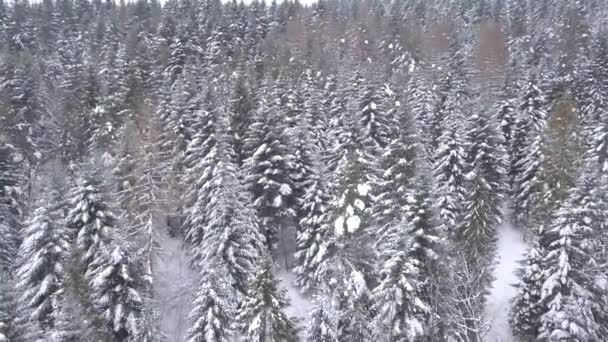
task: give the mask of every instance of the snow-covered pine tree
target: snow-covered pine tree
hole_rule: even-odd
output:
[[[396,225],[389,234],[391,240],[384,244],[387,250],[382,252],[389,256],[382,266],[380,283],[373,291],[373,310],[376,314],[375,319],[376,325],[375,338],[379,341],[411,341],[423,337],[427,328],[425,316],[429,313],[428,303],[421,297],[422,291],[422,285],[420,281],[420,268],[426,266],[420,264],[418,260],[410,256],[409,252],[413,244],[412,240],[413,236],[402,234],[401,228],[397,229]],[[406,220],[401,225],[409,225]]]
[[[467,147],[467,160],[471,168],[467,173],[468,187],[464,204],[465,209],[461,224],[456,235],[457,239],[462,245],[471,262],[480,266],[479,271],[489,272],[488,268],[492,262],[496,237],[496,228],[502,221],[502,211],[501,207],[507,187],[505,178],[506,174],[503,157],[504,153],[501,135],[488,119],[483,114],[473,114],[468,120]]]
[[[432,127],[432,121],[435,114],[437,102],[437,94],[433,91],[431,82],[427,68],[421,66],[412,76],[408,84],[408,102],[409,110],[415,122],[417,127],[419,127],[418,138],[422,146],[421,152],[424,152],[424,159],[431,160],[436,154],[435,149],[439,146],[439,136],[436,136],[436,132],[441,132],[440,127]]]
[[[49,203],[42,203],[41,207],[36,209],[27,223],[23,233],[23,241],[19,249],[19,267],[16,274],[17,284],[20,293],[19,304],[23,312],[23,321],[32,324],[29,331],[32,335],[39,334],[43,336],[53,330],[55,314],[58,308],[59,294],[63,285],[64,272],[63,265],[68,254],[69,244],[69,236],[67,230],[57,221],[57,217],[48,209]]]
[[[294,257],[294,271],[296,275],[296,283],[304,293],[315,289],[318,279],[316,279],[318,266],[325,257],[326,249],[330,239],[330,228],[328,224],[328,209],[331,197],[329,193],[327,183],[322,174],[317,160],[314,174],[311,178],[306,192],[301,202],[301,207],[302,217],[300,221],[300,227],[297,237],[297,247]]]
[[[7,273],[0,271],[0,342],[14,342],[14,338],[16,337],[16,331],[14,309],[13,293],[10,289],[12,285],[11,280]]]
[[[210,112],[211,107],[195,111],[195,118],[198,128],[196,132],[188,144],[185,152],[184,163],[186,167],[183,177],[188,185],[185,191],[184,209],[186,216],[183,226],[183,230],[185,242],[190,245],[195,245],[200,243],[203,235],[200,229],[204,216],[204,210],[209,201],[208,190],[213,173],[214,164],[212,159],[207,159],[210,153],[217,140],[217,136],[215,132],[217,125],[216,117],[218,116],[216,112],[217,108],[213,108]]]
[[[252,342],[259,341],[279,342],[286,341],[291,341],[295,339],[296,328],[294,322],[285,314],[284,310],[289,304],[285,289],[279,289],[279,283],[274,274],[272,260],[269,254],[265,254],[259,259],[256,273],[248,287],[247,294],[243,299],[239,309],[238,319],[240,329],[244,336],[244,340]]]
[[[364,88],[359,94],[357,101],[358,110],[357,115],[364,139],[369,141],[365,142],[381,151],[392,140],[394,125],[393,119],[390,114],[390,108],[392,104],[389,101],[389,93],[386,92],[386,88],[377,79],[379,73],[376,73],[368,78],[361,80],[361,88]]]
[[[335,313],[333,309],[333,304],[330,298],[324,295],[319,295],[315,301],[315,306],[309,315],[309,317],[305,332],[306,342],[338,342],[337,337],[337,333],[335,324],[336,320]]]
[[[21,200],[21,182],[22,176],[21,169],[23,166],[22,157],[18,151],[11,145],[5,143],[0,136],[0,234],[3,238],[0,241],[0,271],[8,275],[12,274],[15,264],[16,253],[19,245],[21,224],[22,205]]]
[[[90,265],[97,257],[99,252],[104,250],[108,245],[108,240],[110,232],[116,227],[117,219],[112,212],[104,197],[102,190],[102,185],[101,176],[95,172],[88,172],[84,171],[79,177],[68,195],[68,204],[70,208],[66,218],[66,222],[71,234],[75,235],[77,247],[81,253],[83,270],[90,270]]]
[[[230,341],[235,328],[236,302],[232,286],[224,276],[227,272],[222,266],[224,262],[216,260],[208,264],[203,272],[199,288],[194,301],[194,307],[190,314],[190,318],[193,322],[192,326],[188,331],[188,342],[225,342]]]
[[[463,202],[465,193],[466,173],[465,166],[466,164],[465,143],[463,135],[463,130],[460,120],[463,120],[462,116],[454,115],[450,115],[443,120],[442,125],[442,133],[439,138],[438,145],[434,159],[433,171],[434,179],[434,191],[437,202],[438,210],[438,216],[443,230],[449,237],[456,233],[459,218],[463,211]]]
[[[541,292],[542,312],[540,316],[540,328],[537,338],[548,340],[563,340],[580,341],[603,340],[607,337],[603,331],[604,324],[600,319],[600,314],[605,310],[601,305],[600,298],[605,298],[606,290],[597,286],[594,268],[598,265],[594,251],[599,241],[598,234],[604,229],[605,219],[602,203],[602,196],[598,191],[598,183],[597,171],[590,165],[585,165],[578,183],[556,215],[555,221],[540,237],[540,244],[543,251],[542,261],[544,280]]]
[[[246,293],[248,281],[255,271],[255,264],[263,248],[264,238],[259,229],[259,225],[254,210],[251,205],[251,199],[244,185],[235,162],[235,155],[230,144],[227,117],[218,115],[216,119],[216,129],[212,137],[215,141],[209,153],[200,161],[202,170],[209,175],[208,183],[202,188],[206,192],[207,200],[206,207],[196,208],[203,216],[193,228],[199,231],[201,238],[200,243],[190,245],[194,266],[206,268],[209,263],[215,260],[227,271],[228,282],[240,293]]]
[[[513,301],[510,317],[510,324],[515,335],[523,339],[535,339],[538,334],[540,326],[540,317],[543,310],[541,299],[541,290],[544,279],[542,259],[543,253],[539,244],[536,242],[530,247],[521,263],[521,266],[518,272],[517,294]]]
[[[147,333],[142,330],[142,309],[143,299],[138,290],[142,285],[142,273],[133,260],[118,242],[114,242],[106,247],[111,250],[104,250],[99,252],[85,276],[90,279],[91,295],[95,308],[104,318],[108,327],[116,341],[121,342],[134,341]]]
[[[273,250],[287,226],[293,223],[296,216],[294,190],[293,182],[289,174],[293,158],[288,147],[284,121],[278,116],[277,103],[268,103],[262,98],[259,105],[248,135],[247,145],[252,146],[253,155],[244,162],[247,173],[245,179],[252,194],[254,206],[257,210],[261,225],[264,232],[267,247]]]
[[[238,165],[242,165],[247,156],[245,148],[245,140],[248,128],[251,123],[251,118],[254,106],[252,96],[248,87],[245,71],[243,65],[239,65],[234,79],[228,104],[229,115],[230,117],[231,131],[233,135],[233,143]]]
[[[583,147],[581,129],[573,97],[566,92],[556,96],[551,114],[547,121],[547,124],[543,133],[543,143],[541,147],[542,163],[539,168],[537,178],[538,186],[537,191],[530,196],[528,224],[531,229],[538,230],[549,225],[553,216],[568,195],[570,189],[575,186],[578,170],[582,161]]]
[[[301,221],[307,217],[310,213],[309,209],[305,208],[306,203],[304,197],[309,192],[311,187],[315,186],[318,177],[317,173],[322,172],[323,166],[320,160],[319,145],[313,124],[313,119],[318,113],[314,112],[314,109],[304,105],[304,100],[300,95],[300,89],[287,93],[288,97],[283,110],[283,116],[290,117],[291,127],[288,128],[287,133],[290,138],[289,148],[293,156],[291,160],[290,169],[290,176],[293,186],[293,194],[295,202],[296,222],[296,239],[295,244],[298,245],[298,238],[304,231]],[[282,238],[283,253],[289,253],[294,247],[290,240]],[[292,233],[287,230],[286,233]]]
[[[530,76],[527,85],[523,91],[523,95],[517,108],[516,130],[513,137],[511,175],[512,188],[515,195],[514,204],[515,223],[522,227],[526,227],[528,223],[530,197],[537,191],[539,170],[543,162],[542,147],[542,133],[544,129],[547,115],[546,110],[546,99],[534,76]]]
[[[394,225],[400,221],[402,214],[402,209],[407,206],[407,196],[414,184],[414,178],[418,164],[426,161],[417,134],[422,134],[421,130],[415,129],[418,127],[402,106],[398,102],[395,109],[399,114],[399,125],[394,128],[397,132],[386,148],[380,159],[380,169],[384,170],[375,187],[375,203],[372,215],[375,224],[378,230],[376,233],[380,247],[382,244],[382,238],[389,226]]]

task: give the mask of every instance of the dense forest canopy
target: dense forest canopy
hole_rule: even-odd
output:
[[[527,341],[608,341],[608,117],[608,2],[599,0],[320,0],[315,3],[201,0],[132,1],[90,0],[0,0],[0,342],[135,342],[306,341],[310,342]],[[489,294],[504,275],[499,247],[503,229],[516,229],[527,251],[517,268],[515,298],[504,298],[506,335],[497,336],[497,318],[488,317]],[[290,302],[293,298],[310,303],[308,311]]]

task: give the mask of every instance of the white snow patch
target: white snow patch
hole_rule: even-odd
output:
[[[516,295],[516,289],[513,285],[517,283],[518,279],[515,273],[520,266],[520,262],[523,258],[527,248],[522,232],[512,225],[508,220],[508,215],[504,223],[497,228],[498,241],[497,250],[497,265],[495,271],[495,280],[487,299],[486,310],[486,316],[491,325],[490,329],[482,340],[485,342],[512,342],[516,341],[508,321],[512,298]]]
[[[295,283],[296,276],[291,272],[286,272],[283,270],[277,275],[281,283],[281,287],[287,289],[287,295],[290,300],[290,304],[285,311],[288,316],[298,318],[300,327],[304,327],[308,318],[309,313],[313,310],[314,304],[312,300],[301,294]],[[304,334],[304,329],[300,332]]]
[[[355,216],[348,217],[348,218],[346,221],[347,231],[350,233],[352,233],[359,229],[361,222],[360,217],[355,215]]]
[[[339,216],[336,220],[334,224],[334,227],[336,236],[342,236],[344,233],[344,218],[343,216]]]
[[[370,190],[370,186],[367,184],[359,184],[357,187],[357,189],[358,193],[362,196],[367,196]]]
[[[362,211],[365,209],[365,205],[364,202],[359,199],[357,199],[354,201],[354,205],[360,210]]]
[[[159,239],[161,251],[159,256],[154,261],[154,288],[160,315],[160,323],[162,332],[166,335],[167,341],[180,342],[186,341],[186,332],[191,323],[188,318],[197,286],[196,278],[188,266],[188,258],[182,247],[182,242],[178,239],[169,237],[168,235],[163,233]]]

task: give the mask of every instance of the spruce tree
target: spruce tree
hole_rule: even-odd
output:
[[[57,219],[55,215],[48,210],[49,203],[43,203],[41,207],[37,208],[28,222],[24,231],[24,239],[19,250],[19,268],[16,274],[18,288],[20,293],[19,304],[24,311],[24,317],[28,323],[33,323],[33,330],[42,334],[46,334],[54,328],[56,312],[58,308],[59,294],[63,285],[64,267],[69,247],[69,236],[66,230]]]
[[[400,105],[395,110],[402,111],[397,134],[389,143],[381,157],[379,165],[383,172],[375,185],[375,203],[372,216],[378,229],[377,235],[381,246],[382,237],[390,226],[395,224],[401,219],[401,209],[407,206],[407,195],[415,183],[414,178],[418,164],[425,162],[424,154],[416,134],[421,134],[409,116]]]
[[[188,330],[189,342],[222,342],[229,341],[234,331],[235,326],[236,304],[232,287],[226,280],[223,275],[226,270],[222,267],[222,263],[216,261],[208,264],[208,269],[204,271],[201,280],[194,302],[194,307],[189,315],[193,323],[192,327]]]
[[[414,258],[410,257],[409,252],[413,244],[412,237],[401,234],[392,234],[389,258],[382,266],[381,274],[382,279],[379,285],[373,290],[373,309],[376,313],[377,333],[380,340],[387,338],[391,341],[410,341],[424,336],[427,327],[425,317],[429,311],[428,304],[425,299],[420,297],[422,293],[422,285],[420,279],[420,268],[425,266]],[[388,332],[388,336],[383,335]]]
[[[284,122],[276,115],[276,105],[267,104],[262,100],[256,113],[255,120],[250,129],[247,142],[254,152],[245,162],[245,167],[247,171],[245,178],[253,198],[253,203],[258,212],[265,237],[267,247],[271,249],[275,248],[281,234],[296,217],[295,206],[294,184],[289,174],[292,163],[293,157],[290,153],[286,139]]]
[[[296,283],[304,293],[315,289],[318,279],[315,279],[320,262],[325,258],[326,248],[330,238],[331,228],[328,224],[328,210],[331,197],[328,192],[327,182],[318,170],[312,178],[307,191],[302,199],[302,218],[299,223],[300,227],[297,237],[297,247],[294,257],[294,271],[296,274]]]
[[[570,195],[558,212],[554,222],[540,237],[540,244],[544,252],[542,256],[543,270],[545,279],[541,291],[542,312],[540,316],[540,328],[537,338],[551,340],[566,340],[579,341],[602,340],[606,337],[603,332],[603,323],[600,319],[603,308],[598,300],[605,297],[605,290],[596,286],[593,268],[596,263],[594,251],[598,242],[597,235],[604,227],[605,218],[601,206],[602,201],[597,186],[598,177],[595,171],[587,166],[583,171],[576,188],[572,190]]]
[[[228,273],[228,282],[236,289],[242,293],[246,292],[247,282],[255,270],[255,262],[263,248],[263,237],[260,233],[257,219],[248,194],[240,176],[234,160],[234,153],[229,144],[229,137],[227,131],[227,122],[218,122],[218,127],[215,132],[216,141],[209,154],[200,162],[207,165],[207,170],[211,175],[208,186],[203,189],[208,192],[208,202],[205,207],[199,209],[204,215],[199,226],[194,228],[201,232],[202,238],[199,244],[192,246],[192,251],[198,267],[204,267],[213,260],[218,260]]]
[[[108,327],[117,342],[136,340],[146,334],[142,329],[142,309],[143,299],[139,291],[142,284],[141,271],[122,246],[114,243],[106,248],[110,248],[99,253],[91,265],[91,269],[85,274],[90,283],[92,300],[96,309],[106,321]]]
[[[82,262],[85,270],[90,270],[90,266],[97,257],[99,253],[107,248],[109,235],[112,230],[114,230],[117,224],[117,219],[112,212],[104,197],[102,190],[101,176],[95,172],[84,172],[78,179],[68,195],[69,211],[66,218],[67,225],[76,240],[76,245],[82,255]]]
[[[314,309],[310,312],[305,334],[306,337],[305,342],[337,342],[337,334],[335,324],[335,315],[330,298],[323,296],[317,297]]]
[[[269,255],[265,255],[259,260],[256,272],[249,285],[247,293],[240,306],[238,317],[239,325],[241,331],[244,337],[245,341],[288,341],[294,339],[295,331],[295,326],[291,319],[285,314],[284,310],[289,304],[285,289],[279,289],[279,284],[274,275],[272,261]]]
[[[514,334],[524,339],[534,339],[538,334],[540,326],[540,316],[543,310],[543,305],[541,301],[541,288],[544,280],[542,258],[543,252],[537,242],[528,250],[525,256],[518,271],[517,295],[514,299],[510,315],[510,322]]]
[[[514,201],[515,222],[522,227],[526,227],[528,223],[530,206],[530,197],[538,191],[538,178],[543,159],[542,146],[542,132],[546,123],[546,99],[535,78],[531,75],[517,109],[516,131],[514,135],[511,171],[511,178],[513,186],[513,190],[516,195]]]
[[[450,236],[455,235],[458,224],[458,220],[464,209],[462,205],[464,200],[465,192],[466,173],[465,166],[466,165],[465,142],[463,136],[462,128],[458,122],[462,118],[456,117],[452,117],[443,121],[442,126],[443,128],[436,153],[434,157],[433,174],[435,179],[434,186],[435,197],[437,201],[439,219],[443,230]]]
[[[15,264],[15,260],[17,249],[19,245],[19,237],[21,226],[21,216],[22,212],[21,207],[21,184],[22,174],[19,168],[23,167],[21,154],[11,145],[0,141],[0,233],[3,237],[0,241],[0,272],[11,275]]]

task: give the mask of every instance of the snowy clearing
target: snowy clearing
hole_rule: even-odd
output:
[[[160,326],[161,330],[166,337],[168,341],[177,342],[182,342],[187,340],[185,335],[190,323],[188,319],[191,307],[195,282],[191,271],[188,267],[188,258],[183,250],[181,240],[164,235],[160,238],[161,250],[160,254],[155,261],[155,279],[154,288],[157,296],[160,315]]]
[[[307,321],[308,315],[315,305],[310,299],[301,294],[299,290],[295,285],[295,274],[291,272],[286,272],[282,270],[278,275],[278,279],[280,280],[282,288],[286,289],[290,302],[290,306],[285,310],[289,317],[296,317],[299,321],[300,327],[304,329],[304,323]]]
[[[494,282],[488,298],[486,310],[486,316],[491,325],[490,329],[484,337],[484,342],[511,342],[515,341],[508,320],[511,299],[516,295],[516,290],[513,285],[517,283],[517,277],[515,273],[520,264],[519,263],[523,258],[527,247],[523,238],[523,234],[514,227],[508,220],[508,214],[504,223],[497,228],[498,241],[497,250],[497,264],[495,272],[496,278]]]

